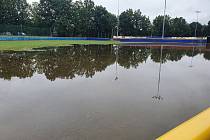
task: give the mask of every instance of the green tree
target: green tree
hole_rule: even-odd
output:
[[[1,0],[0,3],[0,24],[12,24],[16,25],[25,24],[29,22],[29,6],[26,0]]]
[[[163,22],[164,16],[157,16],[153,21],[153,35],[158,36],[162,36],[163,24]],[[165,36],[171,36],[171,31],[170,26],[171,22],[170,24],[171,17],[167,15],[166,17],[165,26]]]
[[[0,24],[16,24],[18,16],[17,14],[16,5],[16,0],[1,0],[0,3]]]
[[[56,5],[56,16],[55,27],[56,31],[59,36],[73,36],[74,21],[73,20],[74,17],[72,16],[74,15],[73,12],[72,0],[61,0],[56,2],[59,2]]]
[[[31,6],[30,5],[30,10],[31,24],[37,26],[41,26],[42,20],[41,16],[40,11],[39,3],[37,2],[33,2]]]
[[[134,35],[137,36],[149,36],[151,33],[150,27],[151,25],[149,18],[144,15],[143,16],[140,10],[136,10],[135,12],[134,10],[134,16],[133,14],[134,20]]]
[[[129,9],[122,13],[121,12],[120,19],[120,34],[130,36],[146,36],[150,34],[150,28],[149,28],[151,24],[149,18],[147,18],[144,14],[143,16],[140,10],[133,11],[132,9]]]
[[[16,4],[15,2],[16,6],[16,10],[18,11],[16,11],[18,16],[17,24],[19,25],[28,24],[29,22],[29,4],[25,1],[27,0],[16,0]]]
[[[119,29],[120,27],[120,33],[121,35],[125,35],[129,36],[133,35],[134,29],[134,23],[133,14],[133,10],[131,9],[129,9],[121,13],[119,18],[120,22]]]
[[[197,25],[197,29],[196,34],[197,37],[202,37],[203,35],[203,29],[202,31],[203,27],[201,23],[193,22],[190,24],[191,34],[191,36],[195,36],[196,25]]]
[[[55,5],[56,1],[57,0],[40,0],[39,8],[38,13],[38,14],[41,18],[41,22],[42,26],[49,27],[50,29],[51,35],[55,27],[56,17],[56,8],[55,10],[56,3]]]
[[[82,5],[80,13],[81,23],[83,23],[79,25],[82,27],[80,27],[82,30],[82,35],[85,36],[95,36],[93,35],[94,29],[94,7],[95,5],[93,1],[91,0],[84,0],[83,7]]]
[[[210,22],[209,20],[206,30],[206,33],[209,37],[210,35]]]
[[[170,24],[171,31],[171,35],[177,37],[189,36],[190,34],[190,27],[189,25],[183,17],[179,17],[181,18],[175,18],[171,19],[171,26]]]
[[[111,37],[111,36],[113,33],[114,29],[117,24],[117,20],[116,16],[115,16],[107,11],[106,8],[105,8],[101,6],[96,6],[94,12],[94,21],[95,35],[97,35],[99,37]]]

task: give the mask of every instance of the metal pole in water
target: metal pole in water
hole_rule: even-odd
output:
[[[163,23],[162,34],[162,38],[164,38],[165,34],[165,27],[166,13],[166,8],[167,4],[166,0],[165,0],[164,11],[164,16]]]

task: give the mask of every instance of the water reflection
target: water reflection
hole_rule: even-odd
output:
[[[116,67],[115,71],[116,69],[115,74],[115,80],[116,82],[119,78],[118,77],[118,67],[119,53],[119,46],[114,46],[116,58],[115,61],[115,69]]]
[[[195,49],[194,45],[192,49],[192,54],[190,66],[188,66],[192,68],[193,66],[193,58],[195,50]]]
[[[158,83],[157,94],[151,98],[154,98],[152,99],[163,100],[163,98],[160,94],[160,89],[161,77],[162,63],[163,47],[162,45],[160,48],[160,61],[159,70],[158,79]]]
[[[88,78],[90,78],[94,76],[96,72],[100,72],[104,71],[107,67],[114,64],[116,65],[115,80],[118,80],[118,66],[128,69],[133,68],[137,68],[141,64],[147,61],[148,57],[149,58],[156,63],[165,63],[168,61],[179,61],[184,56],[188,56],[192,58],[198,54],[202,54],[206,60],[210,60],[210,51],[205,51],[202,49],[201,53],[197,48],[193,47],[193,52],[191,48],[185,48],[181,47],[177,49],[166,47],[160,52],[159,46],[146,46],[142,47],[134,46],[125,46],[121,47],[117,46],[76,46],[78,45],[70,47],[54,48],[32,51],[33,52],[0,52],[0,77],[7,80],[11,80],[12,77],[24,78],[31,77],[36,73],[40,74],[44,74],[47,79],[53,81],[57,78],[64,79],[72,79],[78,76],[82,76]]]

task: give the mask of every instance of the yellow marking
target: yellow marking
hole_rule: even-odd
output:
[[[170,131],[165,134],[157,139],[158,140],[210,140],[210,108],[208,108],[208,109],[202,112],[191,119],[187,121]]]

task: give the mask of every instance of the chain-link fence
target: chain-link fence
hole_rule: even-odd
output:
[[[29,26],[23,25],[10,25],[0,24],[0,35],[19,35],[34,36],[47,36],[51,35],[50,28],[40,27]]]

